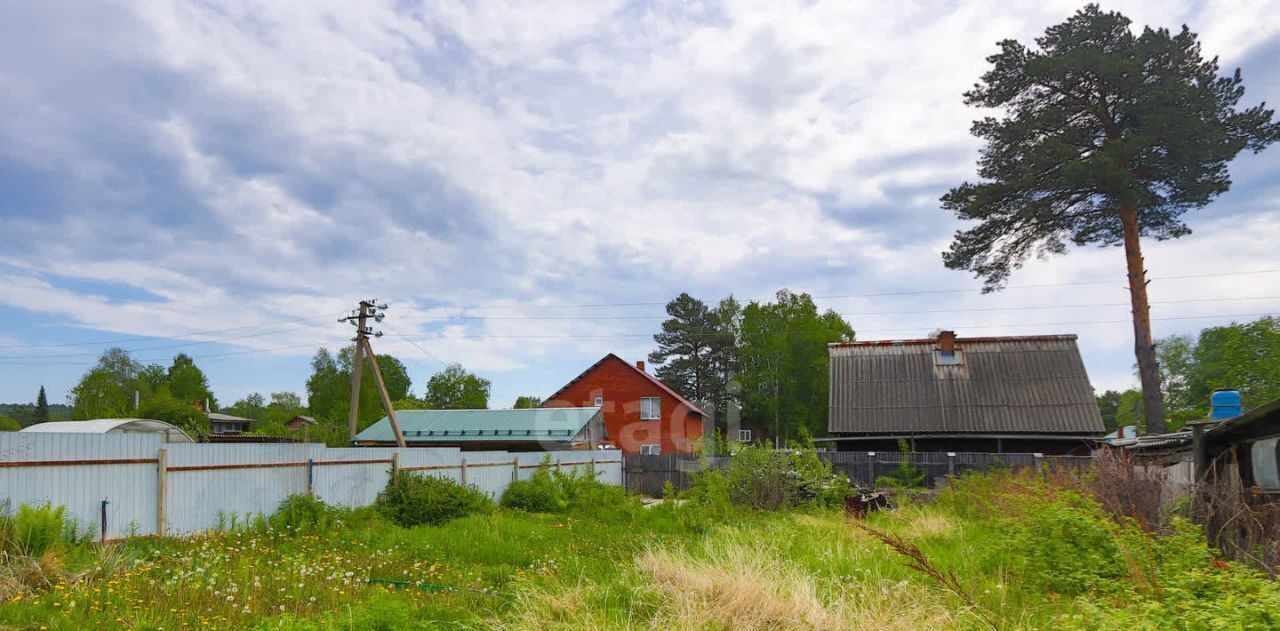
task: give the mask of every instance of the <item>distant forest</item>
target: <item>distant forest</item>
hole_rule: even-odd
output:
[[[26,427],[33,424],[36,405],[31,403],[0,403],[0,416],[7,416],[17,420],[21,427]],[[49,421],[68,421],[73,420],[72,411],[72,406],[64,404],[49,404]]]

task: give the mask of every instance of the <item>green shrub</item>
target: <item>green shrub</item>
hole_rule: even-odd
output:
[[[391,521],[403,527],[440,524],[465,515],[487,512],[492,509],[492,502],[488,496],[474,486],[463,486],[453,480],[432,476],[418,476],[410,474],[401,474],[380,493],[375,503],[379,513]]]
[[[903,489],[918,488],[923,486],[927,475],[924,471],[911,465],[909,459],[910,447],[905,439],[899,439],[898,443],[901,459],[897,467],[890,474],[878,477],[875,482],[876,486]]]
[[[501,506],[531,512],[549,513],[562,512],[569,508],[569,502],[562,488],[546,466],[538,468],[528,480],[513,481],[505,490],[500,501]]]
[[[267,521],[267,525],[273,530],[288,532],[306,532],[321,529],[332,525],[336,519],[337,510],[312,495],[302,494],[289,495],[282,501],[277,510]]]
[[[64,519],[64,506],[53,507],[48,504],[36,507],[21,505],[12,516],[5,518],[4,524],[0,529],[4,537],[4,552],[38,558],[48,550],[61,543],[68,532],[68,520]],[[74,524],[69,532],[75,533]]]
[[[834,473],[829,464],[822,461],[810,446],[800,445],[788,450],[777,450],[756,446],[743,446],[733,458],[726,474],[729,498],[735,504],[765,510],[785,510],[805,504],[828,506],[840,505],[849,491],[848,478]]]
[[[1116,541],[1116,525],[1093,500],[1073,491],[1063,491],[1050,498],[1031,496],[1010,498],[1020,503],[1016,517],[1002,519],[1007,534],[1002,544],[1011,555],[1011,565],[1027,582],[1056,593],[1078,595],[1097,587],[1101,581],[1117,578],[1125,574],[1125,564]]]

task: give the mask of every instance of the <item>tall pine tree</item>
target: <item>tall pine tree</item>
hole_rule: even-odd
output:
[[[48,422],[50,419],[50,412],[45,389],[43,385],[39,389],[32,420],[33,424]]]
[[[1142,235],[1160,240],[1182,237],[1191,231],[1181,218],[1186,211],[1202,207],[1231,186],[1226,164],[1245,148],[1257,152],[1280,137],[1280,128],[1263,105],[1236,110],[1244,91],[1240,72],[1220,77],[1217,59],[1203,59],[1197,37],[1184,26],[1179,33],[1148,28],[1136,36],[1127,17],[1090,4],[1063,23],[1049,28],[1032,49],[1012,39],[999,42],[1000,52],[987,58],[993,66],[965,96],[966,104],[1004,110],[1004,118],[987,117],[974,123],[972,133],[985,141],[978,164],[979,183],[963,183],[942,197],[943,207],[979,225],[957,233],[943,260],[948,268],[969,270],[986,281],[986,290],[998,289],[1030,255],[1061,254],[1072,244],[1124,245],[1138,362],[1148,433],[1165,431],[1157,358],[1151,332],[1146,276],[1140,245]]]

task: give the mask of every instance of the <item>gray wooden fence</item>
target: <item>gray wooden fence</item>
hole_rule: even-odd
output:
[[[819,452],[820,459],[831,464],[834,471],[845,475],[858,487],[875,487],[875,479],[891,474],[905,459],[911,466],[925,473],[924,485],[935,486],[940,479],[973,471],[985,472],[998,468],[1088,468],[1092,462],[1092,456],[1057,456],[1028,453],[914,452]],[[677,490],[687,489],[696,473],[707,467],[726,468],[732,457],[711,457],[704,459],[684,454],[652,455],[626,454],[623,458],[624,483],[630,492],[659,497],[667,481]]]

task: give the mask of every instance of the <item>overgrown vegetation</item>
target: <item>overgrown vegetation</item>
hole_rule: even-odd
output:
[[[472,486],[464,486],[453,480],[436,476],[403,474],[388,483],[387,487],[377,498],[375,505],[380,514],[392,522],[403,527],[440,524],[467,515],[489,512],[493,507],[493,502],[485,493]]]
[[[67,532],[55,508],[32,509],[19,528],[17,510],[4,523],[4,533],[31,532],[21,550],[42,550],[40,580],[9,587],[33,559],[6,543],[0,627],[78,629],[107,625],[123,628],[373,629],[460,628],[918,629],[1025,628],[1137,629],[1156,628],[1272,628],[1280,623],[1280,588],[1263,573],[1216,555],[1200,528],[1166,510],[1160,522],[1116,512],[1131,491],[1099,499],[1100,477],[1071,473],[1025,471],[961,477],[932,501],[872,515],[855,528],[839,510],[824,508],[823,475],[800,450],[751,461],[774,471],[749,477],[733,469],[703,474],[679,500],[646,506],[588,473],[561,473],[546,465],[525,482],[554,501],[516,502],[524,491],[509,492],[501,507],[448,479],[402,475],[372,508],[353,510],[328,506],[309,496],[290,497],[271,517],[236,520],[237,528],[184,539],[141,539],[105,548],[62,536]],[[781,510],[760,509],[778,497],[801,498]]]

